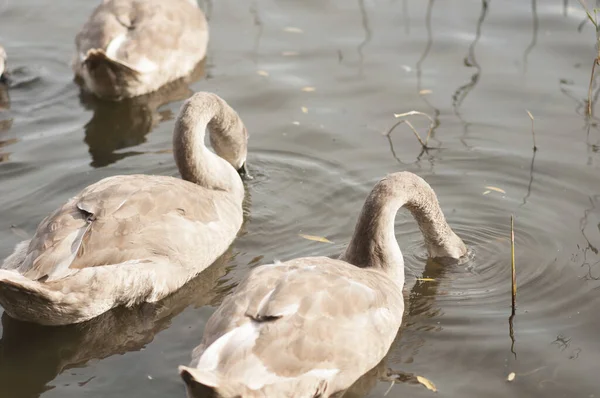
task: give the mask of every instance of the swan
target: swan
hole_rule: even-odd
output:
[[[394,220],[398,210],[405,206],[418,222],[430,257],[442,259],[459,259],[467,253],[466,245],[453,231],[446,221],[433,190],[423,179],[409,172],[398,172],[388,176],[377,183],[365,202],[350,243],[338,260],[325,257],[309,257],[260,266],[252,270],[209,319],[200,345],[193,350],[191,365],[179,367],[189,398],[208,388],[223,397],[328,397],[351,386],[359,377],[377,365],[387,353],[401,324],[404,307],[402,289],[404,282],[404,260],[394,235]]]
[[[6,82],[7,77],[6,76],[6,63],[7,55],[5,50],[0,44],[0,83],[2,83]]]
[[[12,254],[4,261],[0,270],[0,304],[10,316],[22,320],[48,325],[61,325],[81,322],[97,316],[116,306],[158,301],[176,290],[215,261],[232,243],[243,221],[242,203],[245,193],[243,181],[238,174],[246,172],[247,131],[237,113],[222,99],[214,93],[201,92],[195,94],[183,103],[175,123],[173,139],[175,161],[183,179],[166,176],[142,175],[122,175],[105,178],[89,186],[69,200],[40,223],[32,239],[19,243]],[[205,147],[204,138],[207,128],[216,154]]]
[[[133,97],[154,91],[165,84],[188,75],[205,56],[208,40],[208,28],[205,16],[194,0],[103,0],[101,4],[96,8],[75,38],[76,50],[72,64],[76,79],[82,82],[85,88],[100,97],[117,100],[122,98]]]

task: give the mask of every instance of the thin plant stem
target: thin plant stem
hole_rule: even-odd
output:
[[[515,314],[516,304],[517,287],[516,278],[515,255],[514,238],[514,217],[515,216],[511,215],[511,258],[512,280],[511,286],[512,288],[512,313]]]
[[[595,68],[598,62],[598,58],[594,59],[591,73],[589,86],[588,91],[588,116],[592,116],[592,89],[595,71]]]
[[[531,129],[533,141],[533,150],[534,152],[537,151],[536,141],[535,137],[534,124],[534,118],[530,111],[528,110],[526,110],[526,111],[528,115],[531,120]]]

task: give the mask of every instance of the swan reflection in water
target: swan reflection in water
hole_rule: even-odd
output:
[[[139,150],[121,151],[124,149],[136,146],[146,142],[146,135],[161,122],[175,117],[170,110],[159,111],[160,107],[168,103],[186,99],[194,93],[188,85],[204,77],[206,57],[197,64],[192,73],[188,76],[173,82],[150,94],[122,100],[117,102],[100,99],[84,90],[80,90],[80,101],[85,108],[93,111],[93,115],[89,122],[84,126],[85,132],[84,142],[88,145],[92,167],[104,167],[127,157],[145,153]]]
[[[0,341],[0,395],[12,398],[26,398],[36,397],[53,387],[46,385],[67,369],[85,367],[87,362],[133,351],[138,351],[151,342],[158,333],[168,328],[172,319],[189,306],[199,307],[220,302],[224,293],[219,281],[227,272],[233,255],[231,248],[212,265],[174,294],[157,303],[148,303],[130,308],[120,307],[84,323],[59,327],[45,326],[17,321],[3,313],[2,320],[2,337]]]

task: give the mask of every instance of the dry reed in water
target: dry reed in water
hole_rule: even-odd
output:
[[[594,26],[596,30],[596,49],[597,51],[596,56],[593,62],[588,91],[588,116],[592,116],[592,89],[595,71],[595,67],[600,63],[600,27],[596,19],[596,13],[598,9],[593,8],[594,16],[593,18],[588,8],[585,0],[579,0],[579,2],[582,6],[587,14],[588,18]]]
[[[517,290],[516,277],[515,258],[514,235],[514,218],[511,214],[511,258],[512,280],[511,284],[512,288],[512,312],[514,316],[516,308],[516,298]]]
[[[415,110],[399,114],[394,114],[394,118],[403,118],[392,126],[384,135],[389,136],[394,129],[399,125],[403,123],[407,124],[412,131],[415,136],[424,149],[429,149],[428,144],[431,134],[435,126],[435,121],[428,114],[421,112]],[[425,141],[423,141],[418,133],[414,127],[405,117],[414,115],[419,115],[424,116],[430,121],[430,125]]]
[[[534,124],[534,118],[530,111],[528,110],[526,110],[526,111],[528,115],[531,120],[531,129],[533,140],[533,150],[534,152],[537,151],[536,141],[535,137]]]

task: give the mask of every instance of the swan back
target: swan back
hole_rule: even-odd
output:
[[[256,268],[221,305],[208,322],[201,345],[194,352],[191,366],[180,369],[188,387],[193,392],[197,384],[211,387],[225,397],[292,396],[313,397],[320,393],[326,396],[349,387],[358,377],[376,365],[389,349],[401,321],[403,312],[403,299],[400,287],[379,271],[362,269],[342,261],[323,257],[297,259]]]

